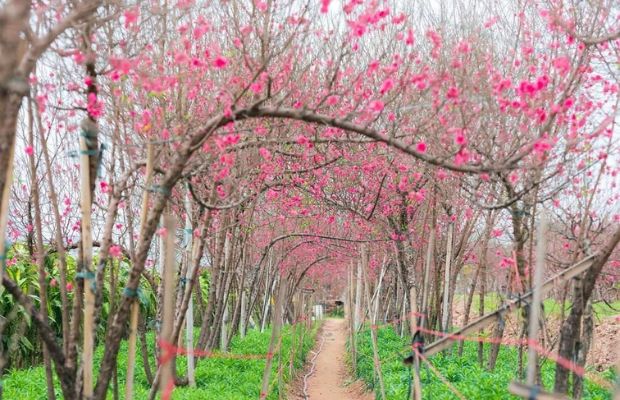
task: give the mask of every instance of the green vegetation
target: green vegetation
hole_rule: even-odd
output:
[[[468,399],[519,399],[510,395],[507,390],[509,383],[516,378],[518,362],[518,349],[511,347],[501,348],[495,371],[490,372],[479,366],[477,359],[477,343],[467,342],[464,347],[463,356],[459,358],[455,346],[453,352],[441,353],[429,358],[433,365],[450,383]],[[387,398],[397,400],[405,399],[408,391],[410,371],[401,361],[403,357],[409,354],[409,338],[402,338],[389,327],[378,329],[379,351]],[[373,367],[372,348],[369,329],[365,329],[358,336],[357,375],[371,387],[375,387],[378,394],[378,382],[375,382]],[[423,389],[424,399],[443,400],[451,400],[456,398],[449,388],[442,382],[428,366],[421,363],[421,381]],[[611,399],[611,393],[587,380],[583,399]],[[542,384],[548,389],[552,387],[554,376],[554,363],[545,361],[542,368]],[[609,371],[604,374],[605,379],[613,380],[613,372]],[[488,353],[488,346],[485,347],[485,358]]]
[[[609,302],[609,305],[602,301],[594,302],[593,309],[595,317],[600,318],[604,318],[620,314],[620,300]],[[484,300],[485,313],[491,312],[502,305],[502,298],[496,293],[487,293]],[[561,302],[549,297],[543,301],[545,311],[547,315],[560,316],[562,308]],[[470,316],[478,315],[477,313],[479,308],[480,300],[477,293],[473,298],[470,312]],[[466,300],[466,297],[460,293],[456,295],[463,304]],[[564,306],[565,312],[566,314],[570,310],[571,304],[567,301]]]
[[[231,343],[230,354],[241,357],[233,358],[217,352],[214,358],[198,359],[195,372],[197,388],[182,387],[175,389],[172,396],[173,400],[211,399],[226,400],[257,399],[259,394],[262,376],[265,365],[265,358],[243,358],[244,355],[265,355],[268,349],[271,333],[269,329],[262,333],[257,330],[250,330],[245,338],[235,337]],[[285,326],[283,330],[280,352],[275,352],[271,378],[271,389],[268,399],[277,399],[279,390],[285,390],[279,383],[278,365],[281,356],[282,368],[282,385],[291,380],[289,369],[290,355],[296,348],[293,364],[295,370],[302,367],[308,353],[312,347],[317,329],[316,325],[310,332],[304,334],[303,343],[300,347],[301,330]],[[42,366],[21,370],[12,370],[5,375],[3,385],[5,399],[42,400],[46,399],[45,373]],[[137,359],[135,385],[135,399],[146,399],[150,388],[146,379],[142,362],[142,358],[138,355]],[[124,399],[124,388],[127,360],[127,349],[125,341],[119,353],[118,368],[119,391],[120,397]],[[186,357],[177,357],[178,374],[186,374]],[[95,366],[102,358],[104,349],[100,346],[96,353]],[[154,337],[152,333],[148,335],[151,355],[153,351]],[[56,395],[61,398],[60,388],[57,384]],[[112,399],[112,389],[108,398]]]

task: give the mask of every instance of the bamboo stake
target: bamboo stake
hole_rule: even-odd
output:
[[[86,400],[93,396],[93,365],[94,343],[94,318],[95,296],[93,284],[95,280],[92,268],[92,256],[93,248],[91,211],[92,207],[90,173],[90,149],[87,142],[92,135],[96,135],[96,125],[86,118],[83,123],[80,139],[81,214],[82,256],[82,276],[84,283],[84,316],[83,339],[83,396]]]
[[[9,164],[6,176],[5,184],[0,203],[0,278],[3,279],[5,271],[6,261],[5,257],[8,250],[6,239],[6,229],[8,221],[8,203],[10,195],[10,190],[12,185],[13,171],[14,145],[10,150],[9,159]]]
[[[273,354],[276,348],[276,346],[279,340],[282,321],[282,303],[284,295],[286,292],[287,283],[285,279],[280,279],[280,284],[274,307],[273,316],[273,324],[269,348],[267,356],[265,368],[263,374],[260,396],[260,399],[265,399],[268,395],[271,372],[273,361]]]
[[[414,356],[413,371],[412,369],[413,379],[413,388],[411,391],[411,399],[416,400],[422,400],[422,391],[419,372],[420,361],[417,352],[413,351]],[[411,309],[410,322],[412,341],[413,346],[413,339],[418,330],[417,317],[418,313],[417,304],[417,291],[415,285],[412,285],[410,292],[410,307]]]
[[[350,267],[349,272],[349,283],[348,287],[349,291],[349,305],[350,313],[348,317],[349,321],[350,344],[351,350],[352,368],[355,373],[357,369],[356,348],[356,344],[355,317],[355,311],[356,307],[354,301],[354,269],[355,265],[353,260]]]
[[[614,393],[614,400],[620,400],[620,380],[617,379],[616,382]],[[617,349],[617,355],[616,372],[616,376],[620,376],[620,346],[618,346]]]
[[[435,213],[433,212],[433,218],[430,229],[430,235],[428,243],[424,268],[422,302],[422,312],[425,314],[421,321],[421,326],[424,327],[426,323],[427,315],[427,311],[429,291],[429,283],[430,271],[432,260],[435,236]]]
[[[452,247],[454,224],[453,222],[450,222],[448,226],[446,256],[445,265],[443,302],[442,319],[442,329],[444,332],[448,332],[448,325],[450,318],[449,296],[450,286],[450,280],[452,251]]]
[[[137,335],[139,315],[139,303],[136,298],[131,305],[130,314],[130,320],[128,346],[128,361],[126,377],[125,394],[125,399],[129,400],[133,399],[133,390],[136,356],[136,351]],[[143,227],[146,223],[148,212],[148,208],[150,196],[150,188],[152,183],[154,152],[153,144],[149,142],[147,146],[146,171],[145,186],[140,217],[140,226]]]
[[[175,245],[174,241],[175,233],[175,222],[173,218],[170,214],[166,214],[163,219],[164,227],[166,231],[165,244],[163,251],[164,260],[163,283],[163,300],[162,327],[160,333],[160,341],[167,346],[173,346],[172,339],[173,328],[175,316],[174,313],[176,297],[175,284]],[[165,348],[161,355],[165,360],[160,367],[160,383],[159,388],[163,395],[174,383],[174,367],[173,359],[170,348]]]
[[[356,283],[355,304],[355,317],[354,328],[356,332],[360,329],[362,316],[362,291],[363,287],[362,266],[361,262],[358,262],[357,265]]]
[[[538,337],[538,331],[541,301],[542,300],[541,285],[543,278],[545,265],[546,247],[546,239],[547,221],[544,212],[541,216],[536,253],[536,268],[534,278],[533,298],[530,310],[529,333],[529,340],[530,342],[528,354],[528,366],[526,383],[531,386],[535,384],[537,364],[536,349],[530,344],[537,341]]]
[[[385,388],[381,368],[381,364],[378,352],[378,348],[376,326],[376,321],[372,312],[369,310],[369,315],[371,315],[371,327],[370,332],[373,351],[374,367],[376,375],[379,381],[380,392],[382,400],[386,400]],[[363,276],[367,306],[370,309],[372,307],[371,303],[368,278],[367,276],[368,262],[368,254],[366,244],[361,244],[361,262],[357,265],[361,265],[362,275]]]
[[[194,326],[193,313],[193,297],[190,290],[190,296],[188,306],[186,313],[186,338],[187,360],[187,376],[190,387],[196,387],[194,370],[195,368],[194,364],[193,333]],[[186,255],[187,264],[185,280],[187,286],[191,281],[193,273],[192,266],[192,247],[193,243],[192,226],[191,220],[192,216],[192,211],[190,199],[190,194],[188,189],[185,197],[186,219],[185,223]]]

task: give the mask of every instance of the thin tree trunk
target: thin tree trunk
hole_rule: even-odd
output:
[[[55,186],[53,180],[53,171],[46,140],[42,125],[40,114],[35,107],[35,113],[41,146],[42,151],[45,163],[46,176],[48,185],[48,194],[54,218],[54,235],[59,265],[58,269],[60,282],[59,289],[61,300],[61,308],[63,347],[64,352],[67,353],[69,345],[70,319],[68,312],[70,308],[66,289],[67,283],[66,273],[67,269],[65,248],[62,236],[62,226],[58,200]]]
[[[443,332],[448,332],[449,328],[448,323],[450,319],[450,300],[449,302],[451,264],[452,258],[452,244],[454,227],[454,223],[450,222],[448,226],[446,253],[445,267],[444,274],[444,288],[442,316],[442,328]]]
[[[39,187],[34,156],[34,151],[29,155],[29,159],[31,178],[31,183],[32,197],[34,205],[35,235],[36,247],[36,259],[38,267],[39,297],[40,305],[39,312],[44,320],[48,320],[47,299],[47,286],[45,262],[45,255],[43,239],[42,226],[41,208],[39,192]],[[43,341],[42,348],[43,358],[46,376],[47,395],[49,400],[54,400],[55,398],[52,367],[47,346]],[[34,139],[33,112],[31,103],[29,101],[28,114],[29,142],[33,150],[35,146]]]

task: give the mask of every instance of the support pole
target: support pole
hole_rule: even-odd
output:
[[[447,240],[446,251],[445,270],[444,279],[444,289],[442,317],[442,328],[443,332],[448,333],[448,324],[450,320],[450,314],[449,299],[451,266],[452,250],[453,233],[454,227],[454,223],[451,221],[448,226]]]
[[[165,245],[163,251],[164,262],[163,275],[163,302],[162,325],[160,335],[160,343],[163,348],[162,355],[162,362],[160,368],[160,376],[161,376],[159,388],[162,394],[162,396],[174,386],[174,353],[172,347],[177,343],[172,343],[172,337],[175,314],[176,291],[175,290],[175,222],[173,218],[170,214],[165,214],[163,218],[163,223],[166,233],[164,240]]]
[[[281,277],[279,288],[274,307],[273,316],[271,337],[265,368],[263,374],[260,396],[261,400],[266,399],[269,393],[269,386],[274,354],[276,350],[276,346],[280,339],[280,333],[282,321],[282,302],[287,289],[287,280]]]
[[[413,366],[412,371],[413,377],[413,386],[411,392],[411,400],[422,400],[422,391],[420,379],[420,360],[417,352],[413,350]],[[418,313],[417,304],[417,291],[415,285],[412,285],[410,292],[410,306],[411,310],[410,321],[410,331],[412,338],[412,346],[413,344],[413,339],[418,330],[417,317]]]
[[[194,330],[193,307],[193,297],[190,290],[189,296],[190,296],[185,318],[186,324],[186,339],[187,361],[187,376],[190,387],[196,387],[194,370],[195,368],[193,338]],[[184,236],[185,236],[186,254],[187,267],[185,279],[186,285],[190,285],[193,276],[192,263],[193,259],[192,255],[193,243],[192,224],[191,220],[192,216],[192,206],[190,200],[189,188],[186,194],[185,203],[186,214]]]
[[[133,399],[133,389],[136,358],[136,352],[137,334],[139,314],[139,304],[136,291],[130,310],[130,320],[128,346],[128,355],[125,391],[125,399],[129,400]],[[154,155],[153,144],[149,142],[147,146],[146,173],[145,182],[145,189],[143,193],[143,197],[140,218],[140,225],[141,229],[145,226],[147,218],[150,194],[150,188],[152,184],[153,166]]]
[[[90,399],[93,395],[93,384],[94,324],[94,314],[95,300],[94,285],[95,281],[92,269],[92,255],[93,249],[91,207],[92,207],[90,169],[90,147],[87,141],[96,136],[96,125],[87,118],[83,123],[80,139],[80,159],[81,227],[82,263],[80,274],[83,279],[84,297],[83,355],[83,399]]]
[[[533,293],[532,303],[530,307],[529,336],[528,360],[527,377],[526,382],[530,387],[536,384],[537,356],[535,346],[531,346],[538,341],[538,330],[542,297],[541,285],[543,280],[545,266],[546,246],[546,240],[547,222],[544,212],[541,216],[538,235],[538,239],[536,247],[536,268],[534,272]]]
[[[385,388],[381,368],[381,364],[378,351],[376,319],[375,321],[374,315],[371,311],[371,304],[369,284],[367,274],[368,264],[368,253],[366,245],[362,243],[361,248],[361,263],[357,265],[361,265],[363,280],[364,278],[364,283],[367,306],[369,310],[369,315],[371,315],[371,327],[370,331],[373,351],[374,369],[379,382],[380,393],[382,400],[386,400]]]

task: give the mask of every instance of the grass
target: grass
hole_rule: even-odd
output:
[[[266,359],[228,358],[224,356],[197,360],[195,375],[197,384],[196,388],[182,387],[174,389],[172,400],[193,400],[214,399],[229,400],[258,399]],[[4,376],[3,389],[4,399],[42,400],[47,399],[44,368],[39,366],[23,370],[10,371]],[[279,390],[285,390],[284,386],[280,387],[278,383],[278,361],[282,356],[282,383],[290,382],[291,378],[289,371],[289,357],[294,343],[299,345],[299,329],[296,333],[289,325],[283,328],[281,348],[274,356],[269,399],[277,399]],[[250,330],[245,338],[235,337],[231,342],[230,353],[236,355],[265,355],[268,349],[271,333],[269,329],[262,333],[257,330]],[[134,399],[146,399],[150,390],[144,371],[141,357],[138,353],[134,389]],[[301,369],[307,355],[314,343],[317,328],[315,325],[310,332],[305,334],[302,349],[298,351],[293,361],[294,369]],[[124,399],[124,389],[127,359],[127,343],[123,341],[118,359],[119,397]],[[177,368],[180,374],[186,374],[186,357],[177,357]],[[99,363],[103,356],[103,348],[98,347],[95,357],[95,366]],[[56,390],[57,398],[63,398],[57,381]],[[153,334],[147,335],[152,353]],[[111,389],[107,398],[112,399]]]
[[[519,399],[518,397],[510,395],[507,390],[509,383],[516,378],[518,362],[518,350],[512,347],[503,347],[499,354],[496,370],[490,372],[480,367],[477,361],[477,343],[469,342],[464,345],[463,356],[459,358],[456,345],[451,353],[440,353],[431,357],[430,361],[451,384],[468,399]],[[408,338],[401,338],[390,326],[378,329],[379,352],[387,399],[401,400],[407,397],[410,372],[408,368],[401,363],[402,357],[408,355]],[[374,377],[372,351],[369,329],[362,331],[358,337],[357,375],[378,393],[378,383]],[[423,399],[450,400],[457,398],[450,390],[423,362],[421,372]],[[611,393],[590,381],[586,381],[583,399],[600,400],[611,399]],[[548,361],[543,363],[541,375],[543,385],[549,390],[552,386],[554,377],[555,365]],[[613,380],[613,372],[610,370],[603,374],[605,379]],[[485,360],[488,353],[489,346],[485,346]]]
[[[609,306],[604,302],[600,301],[593,304],[593,311],[596,318],[605,318],[620,314],[620,300],[609,302]],[[551,298],[543,300],[546,315],[551,315],[559,317],[561,315],[562,307],[561,302]],[[485,295],[484,304],[486,313],[490,312],[498,308],[502,305],[502,301],[500,297],[497,293],[489,293]],[[479,308],[480,300],[478,294],[475,294],[473,298],[470,312],[470,316],[478,315],[477,313]],[[571,304],[567,301],[564,306],[565,312],[566,316],[570,310]],[[460,299],[463,303],[466,301],[466,297],[460,293],[455,296]]]

